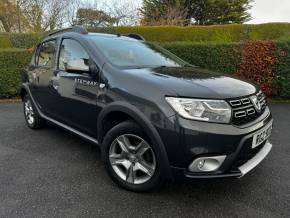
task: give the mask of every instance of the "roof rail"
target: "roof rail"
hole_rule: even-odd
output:
[[[138,34],[133,33],[129,33],[129,34],[120,35],[123,36],[133,38],[141,41],[145,41],[145,38],[142,36]]]
[[[67,28],[55,31],[48,34],[48,36],[52,36],[53,35],[62,33],[67,32],[73,32],[83,34],[88,34],[87,30],[84,27],[80,26],[76,26],[78,25]]]

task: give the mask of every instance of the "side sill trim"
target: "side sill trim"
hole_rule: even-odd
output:
[[[241,177],[248,173],[250,171],[254,168],[268,155],[272,148],[272,145],[268,140],[260,152],[257,153],[254,157],[244,164],[238,168],[241,171],[242,175]]]
[[[53,123],[58,126],[63,128],[81,137],[99,146],[99,144],[97,140],[92,137],[89,136],[69,126],[53,119],[49,117],[48,117],[40,112],[39,111],[40,116],[46,120],[47,120]]]

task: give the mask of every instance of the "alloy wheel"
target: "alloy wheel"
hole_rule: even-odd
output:
[[[156,168],[156,158],[153,150],[150,146],[145,140],[138,136],[131,134],[125,134],[117,137],[110,146],[109,155],[110,164],[117,175],[123,180],[131,184],[142,184],[150,180],[153,176],[155,172]]]
[[[34,111],[30,100],[28,99],[27,99],[24,104],[25,116],[27,121],[29,125],[33,125],[35,121]]]

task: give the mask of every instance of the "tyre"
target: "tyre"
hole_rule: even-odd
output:
[[[132,121],[126,121],[115,126],[107,133],[103,141],[102,152],[102,157],[105,164],[105,167],[109,175],[115,183],[128,190],[136,192],[141,192],[148,191],[158,186],[161,182],[160,161],[156,152],[156,150],[151,144],[149,139],[138,125]]]
[[[25,95],[23,99],[23,103],[24,115],[26,122],[29,128],[34,129],[39,129],[45,126],[45,120],[39,116],[39,115],[36,110],[35,106],[33,105],[32,101],[28,95]]]

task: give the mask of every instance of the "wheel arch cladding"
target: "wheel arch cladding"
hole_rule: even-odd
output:
[[[20,94],[22,101],[24,99],[25,95],[29,94],[28,93],[28,92],[25,87],[22,86],[20,90]]]
[[[99,116],[97,125],[98,133],[98,140],[101,144],[103,140],[106,133],[106,129],[104,129],[104,121],[110,120],[109,116],[113,114],[124,115],[125,119],[122,121],[128,120],[132,120],[138,124],[142,128],[146,134],[151,140],[153,143],[157,145],[158,152],[161,156],[161,164],[162,172],[166,174],[164,176],[168,179],[172,179],[171,171],[166,151],[163,142],[156,129],[152,124],[148,118],[139,110],[134,106],[128,103],[122,102],[114,102],[107,106],[101,111]],[[123,118],[117,118],[121,120]]]

